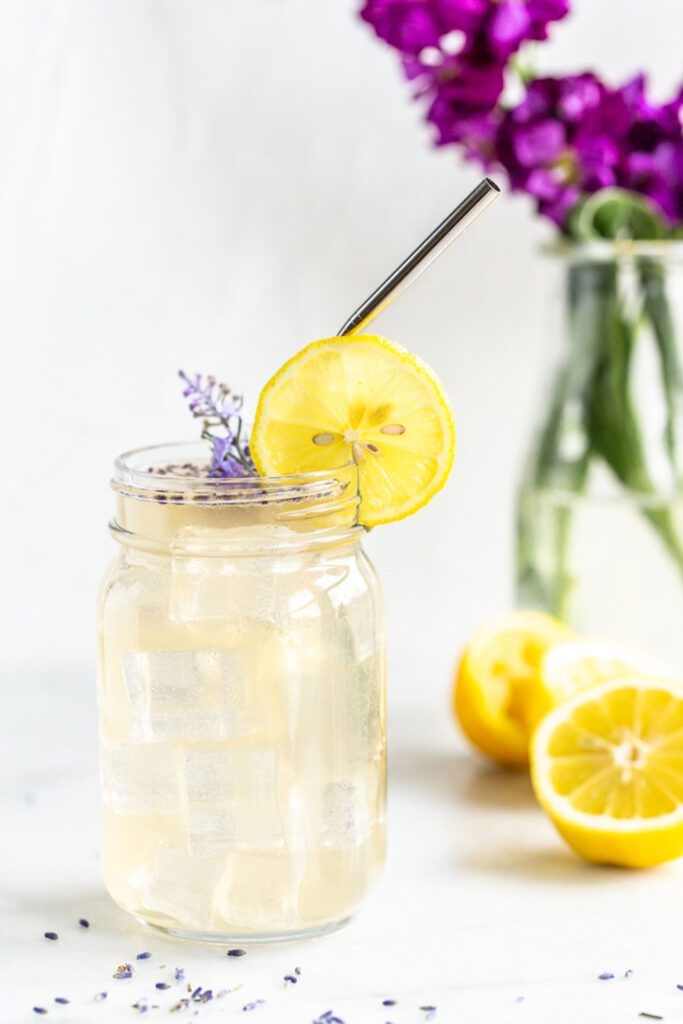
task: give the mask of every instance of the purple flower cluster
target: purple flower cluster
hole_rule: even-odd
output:
[[[428,47],[441,48],[443,38],[453,32],[462,33],[462,52],[474,53],[487,51],[492,58],[505,62],[527,39],[542,40],[547,38],[548,23],[564,18],[570,8],[567,0],[457,0],[366,0],[360,15],[372,25],[379,36],[404,54],[419,57],[421,51]],[[443,56],[448,56],[450,47],[447,43]]]
[[[506,169],[512,187],[535,197],[540,211],[562,228],[570,211],[581,198],[604,188],[618,186],[647,196],[659,209],[672,228],[683,219],[683,139],[680,116],[683,108],[683,93],[667,104],[655,106],[646,99],[644,77],[640,75],[616,90],[608,88],[593,74],[588,73],[560,78],[538,78],[530,83],[520,104],[503,114],[495,139],[495,161]]]
[[[569,14],[569,0],[365,0],[360,16],[372,25],[377,35],[401,53],[407,77],[417,82],[417,95],[428,99],[427,120],[435,126],[437,145],[456,144],[488,169],[504,168],[513,189],[524,191],[536,199],[539,211],[566,230],[569,211],[582,198],[606,187],[617,186],[646,195],[658,208],[671,228],[683,222],[683,89],[673,100],[658,106],[646,98],[644,75],[639,75],[619,88],[609,88],[592,73],[533,79],[525,85],[523,98],[513,107],[502,100],[511,59],[526,41],[547,39],[549,25]]]
[[[568,14],[568,0],[412,0],[366,0],[360,16],[372,25],[378,36],[401,52],[407,77],[418,80],[418,95],[429,95],[431,102],[426,118],[436,127],[438,144],[460,143],[468,154],[486,159],[492,156],[491,144],[499,118],[495,109],[504,87],[506,65],[525,41],[547,39],[549,24]]]

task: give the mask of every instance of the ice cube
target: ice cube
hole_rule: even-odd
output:
[[[170,620],[184,624],[199,623],[232,622],[239,610],[250,619],[273,620],[277,611],[273,574],[266,560],[244,556],[236,559],[173,557],[169,601]],[[237,531],[231,531],[231,539],[238,541]],[[244,539],[245,549],[250,538]]]
[[[284,852],[267,854],[243,852],[229,858],[222,877],[216,889],[214,905],[215,918],[222,921],[227,930],[286,930],[296,927],[299,922],[299,895],[306,868],[305,857]]]
[[[123,652],[121,659],[122,670],[129,696],[131,709],[130,734],[133,740],[139,742],[161,742],[169,740],[209,740],[225,738],[230,733],[231,719],[225,713],[221,690],[235,673],[235,656],[231,650],[190,650],[156,651]]]
[[[235,850],[236,844],[236,831],[234,818],[231,814],[217,809],[211,809],[191,808],[187,814],[187,849],[189,854],[199,856],[208,856],[228,853]]]
[[[374,820],[374,808],[370,806],[362,779],[330,781],[323,787],[321,813],[321,832],[320,839],[323,846],[327,848],[347,849],[361,844],[367,839]]]
[[[278,755],[273,748],[236,750],[231,755],[233,776],[235,781],[232,811],[235,821],[237,845],[244,848],[267,850],[284,845],[284,828],[279,797]]]
[[[271,748],[230,747],[217,751],[186,750],[183,761],[184,796],[187,818],[187,836],[188,850],[202,852],[236,849],[270,850],[284,845],[284,825],[280,802],[277,751]]]
[[[102,745],[101,763],[103,792],[103,800],[118,814],[162,814],[176,812],[181,809],[181,766],[179,749],[170,745],[106,744]]]
[[[230,811],[234,782],[230,759],[224,750],[218,751],[189,750],[185,752],[183,760],[186,811],[187,847],[189,854],[208,855],[228,852],[235,847],[235,823]]]
[[[347,649],[353,662],[359,662],[377,655],[381,644],[382,623],[378,620],[371,593],[367,590],[364,579],[361,584],[362,593],[355,592],[353,596],[349,595],[345,602],[339,607],[339,602],[343,599],[343,595],[337,595],[335,610],[336,628]]]
[[[213,913],[212,908],[216,888],[225,871],[225,858],[221,856],[215,857],[197,857],[161,844],[157,849],[151,868],[141,871],[135,881],[137,895],[143,910],[155,916],[162,915],[174,925],[181,928],[207,930],[211,926]]]
[[[186,799],[188,808],[207,805],[218,807],[229,806],[234,783],[234,776],[229,754],[224,750],[203,750],[191,749],[184,752],[183,765]]]

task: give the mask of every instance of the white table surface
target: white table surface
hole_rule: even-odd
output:
[[[429,1016],[419,1006],[436,1005],[433,1021],[530,1024],[534,1022],[637,1022],[641,1011],[662,1015],[666,1021],[683,1021],[683,914],[683,874],[680,863],[643,874],[591,867],[568,852],[535,805],[526,776],[501,773],[480,764],[461,746],[444,707],[420,707],[418,684],[413,706],[390,707],[390,848],[384,875],[357,918],[344,930],[326,938],[293,945],[250,949],[245,957],[227,960],[224,948],[185,944],[151,935],[113,904],[103,888],[98,867],[98,801],[93,683],[82,671],[71,677],[43,675],[5,677],[1,788],[2,860],[0,875],[1,1021],[127,1021],[138,1015],[131,1005],[142,995],[159,1005],[144,1017],[149,1020],[211,1019],[308,1024],[329,1009],[347,1024],[419,1024]],[[183,967],[191,984],[217,990],[240,986],[221,1000],[170,1015],[170,1008],[183,993],[179,985],[158,993],[153,982],[170,978],[174,967]],[[131,981],[114,981],[112,972],[125,960],[137,966]],[[297,966],[302,969],[299,984],[285,988],[282,978]],[[266,1002],[246,1014],[242,1007],[258,998]],[[46,929],[60,934],[56,943],[42,938]],[[152,958],[137,964],[135,954],[150,950]],[[35,1016],[33,1005],[47,1007],[48,1017]],[[69,1006],[56,1006],[54,996],[69,997]],[[107,990],[107,1000],[96,1004],[94,994]],[[87,931],[78,926],[80,916],[92,922]],[[613,972],[615,980],[598,980],[603,971]],[[398,1001],[394,1007],[381,1006],[386,997]]]

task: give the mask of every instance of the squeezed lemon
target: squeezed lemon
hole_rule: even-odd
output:
[[[549,710],[578,693],[603,683],[628,676],[637,676],[655,678],[672,678],[674,673],[655,659],[639,651],[618,644],[592,640],[573,640],[554,646],[545,653],[540,664],[538,686],[531,712],[532,724],[536,725]]]
[[[477,629],[470,639],[457,670],[453,697],[455,714],[465,735],[476,748],[497,763],[513,767],[525,767],[528,763],[528,744],[538,705],[539,668],[542,658],[550,648],[573,635],[567,626],[545,613],[521,610],[511,612],[497,617]]]

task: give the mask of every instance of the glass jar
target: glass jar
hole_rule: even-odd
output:
[[[604,242],[563,250],[565,284],[562,332],[569,343],[541,419],[519,494],[517,577],[519,602],[552,612],[588,634],[635,644],[683,671],[683,419],[683,244],[662,242]]]
[[[346,921],[377,876],[385,856],[385,675],[381,588],[362,546],[363,528],[357,524],[358,486],[356,467],[286,478],[209,479],[205,474],[205,447],[176,445],[134,451],[117,460],[113,482],[118,507],[110,532],[121,547],[104,583],[101,605],[99,686],[103,809],[102,869],[110,894],[125,909],[148,924],[175,935],[212,941],[289,938],[330,931]]]

